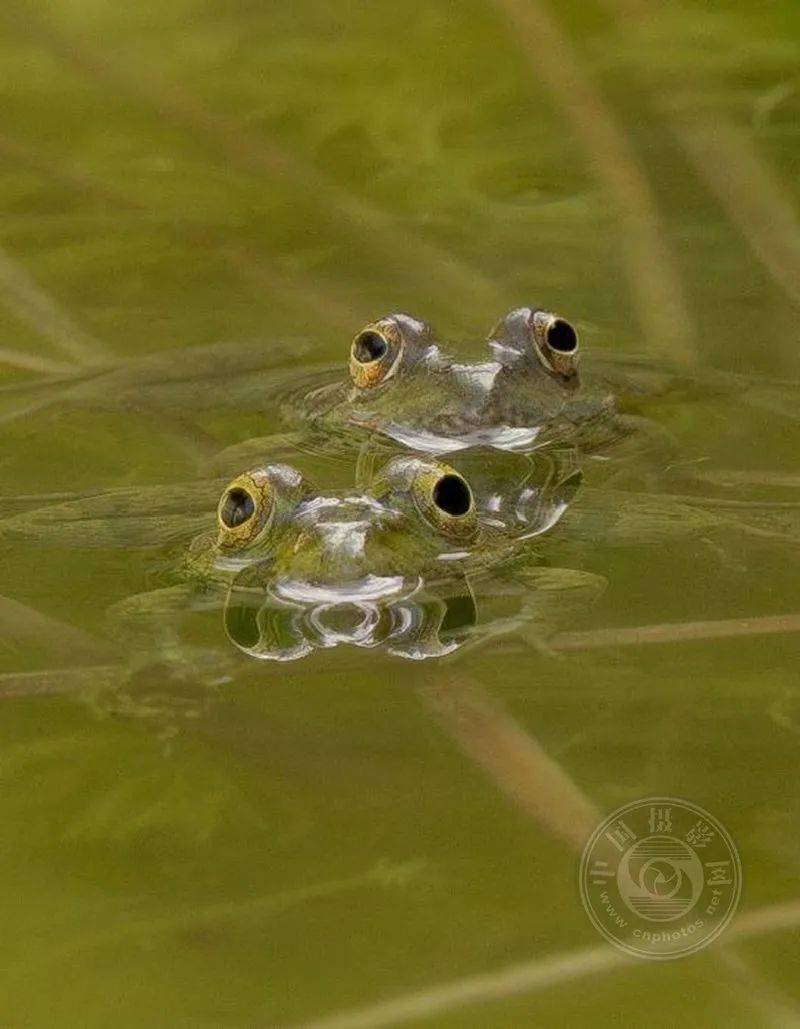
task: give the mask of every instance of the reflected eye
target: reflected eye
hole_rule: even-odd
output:
[[[264,582],[260,576],[256,576],[251,587],[237,580],[232,586],[226,599],[224,614],[224,625],[227,636],[236,647],[250,656],[261,660],[288,661],[304,657],[312,648],[312,644],[304,638],[302,622],[297,609],[274,600],[264,591]]]
[[[402,338],[396,324],[389,318],[368,326],[356,335],[351,346],[350,363],[350,372],[352,380],[357,387],[366,389],[374,387],[386,381],[396,371],[404,346]]]
[[[231,529],[239,527],[252,518],[256,509],[255,502],[250,494],[243,488],[231,488],[223,496],[219,512],[220,521],[225,527]]]

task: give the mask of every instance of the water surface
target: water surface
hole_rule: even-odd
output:
[[[114,694],[119,657],[104,630],[107,606],[159,579],[151,554],[2,544],[0,792],[1,1019],[10,1025],[300,1025],[364,1008],[363,1025],[401,1023],[395,1008],[381,1021],[374,1004],[406,997],[408,1021],[439,1026],[612,1025],[620,1018],[668,1026],[681,1019],[737,1025],[790,1024],[797,1020],[798,748],[797,634],[694,632],[696,639],[596,646],[551,658],[505,640],[443,665],[412,665],[381,652],[339,648],[287,666],[240,661],[232,678],[211,694],[152,675],[145,692],[127,705]],[[800,14],[791,2],[662,5],[642,0],[553,5],[540,2],[361,4],[141,3],[125,8],[108,0],[8,0],[0,17],[2,112],[0,116],[0,338],[3,392],[0,493],[8,510],[26,506],[15,497],[196,480],[210,451],[277,428],[275,409],[212,403],[188,410],[167,398],[152,408],[70,409],[53,401],[59,387],[30,384],[175,349],[191,382],[192,348],[225,340],[304,350],[284,370],[340,361],[356,328],[392,308],[426,317],[472,356],[495,319],[514,303],[538,302],[577,320],[585,344],[722,369],[797,380],[800,235],[797,218]],[[606,949],[579,906],[575,875],[583,825],[599,813],[650,793],[681,796],[710,810],[737,839],[746,878],[742,916],[788,904],[782,925],[767,913],[760,929],[673,964],[632,963],[595,975],[585,963],[590,948]],[[604,599],[571,628],[579,631],[798,614],[794,547],[684,546],[585,550],[581,566],[610,580]],[[681,441],[681,459],[715,476],[717,494],[756,501],[796,498],[797,418],[712,404],[664,416]],[[563,978],[494,986],[474,977],[566,955]],[[297,462],[332,486],[344,485],[350,470],[306,453]],[[193,627],[195,645],[225,648],[218,618]],[[429,991],[455,983],[437,1008]]]

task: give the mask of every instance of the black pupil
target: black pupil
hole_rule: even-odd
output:
[[[439,509],[452,516],[458,516],[466,514],[470,509],[472,501],[471,491],[465,480],[455,474],[446,474],[439,479],[434,487],[433,496],[434,502]]]
[[[572,326],[567,322],[561,319],[557,319],[550,327],[547,332],[547,339],[549,344],[554,350],[564,353],[570,353],[576,349],[578,344],[577,334]]]
[[[245,489],[235,488],[228,491],[223,503],[220,514],[221,520],[226,527],[233,529],[247,522],[254,515],[255,507],[253,499]]]
[[[384,338],[376,332],[363,332],[356,339],[354,345],[354,354],[357,360],[362,363],[369,363],[379,359],[384,356],[387,350],[387,344]]]

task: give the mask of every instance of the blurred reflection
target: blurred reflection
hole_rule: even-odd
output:
[[[455,575],[439,583],[427,585],[421,576],[414,582],[398,577],[381,581],[370,577],[359,586],[342,590],[306,588],[297,591],[283,583],[267,589],[251,587],[237,580],[232,587],[225,604],[225,627],[229,639],[245,654],[263,660],[290,661],[304,657],[314,650],[347,644],[363,648],[383,647],[393,655],[415,660],[444,656],[458,647],[477,620],[477,609],[466,578]]]

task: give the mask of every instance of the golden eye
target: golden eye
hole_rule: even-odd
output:
[[[573,326],[563,318],[555,317],[548,325],[546,331],[546,341],[550,351],[566,354],[571,354],[578,350],[578,336]]]
[[[243,549],[252,544],[263,532],[268,525],[274,508],[274,496],[271,486],[268,470],[261,469],[238,476],[223,493],[218,506],[218,522],[219,528],[218,545],[225,550]]]
[[[418,508],[428,522],[444,534],[465,541],[475,535],[478,527],[478,519],[472,490],[466,479],[447,465],[439,464],[422,468],[413,481],[412,492]]]
[[[547,369],[568,382],[576,379],[579,354],[579,341],[577,331],[567,320],[548,312],[536,311],[532,315],[532,329],[535,346],[540,359]]]
[[[459,475],[452,473],[448,473],[443,475],[435,482],[432,493],[432,500],[438,510],[452,517],[459,517],[468,513],[473,505],[471,489],[465,480]]]
[[[355,338],[353,346],[353,356],[360,364],[368,364],[381,359],[388,352],[389,344],[385,337],[375,330],[367,330],[362,332]]]
[[[367,326],[356,335],[351,346],[350,363],[350,372],[352,380],[357,387],[366,389],[374,387],[386,381],[395,371],[404,347],[403,340],[395,323],[387,318]]]
[[[224,528],[231,529],[237,528],[252,518],[255,513],[256,507],[255,502],[249,492],[241,487],[235,487],[228,490],[224,496],[220,506],[219,515],[220,521]]]

